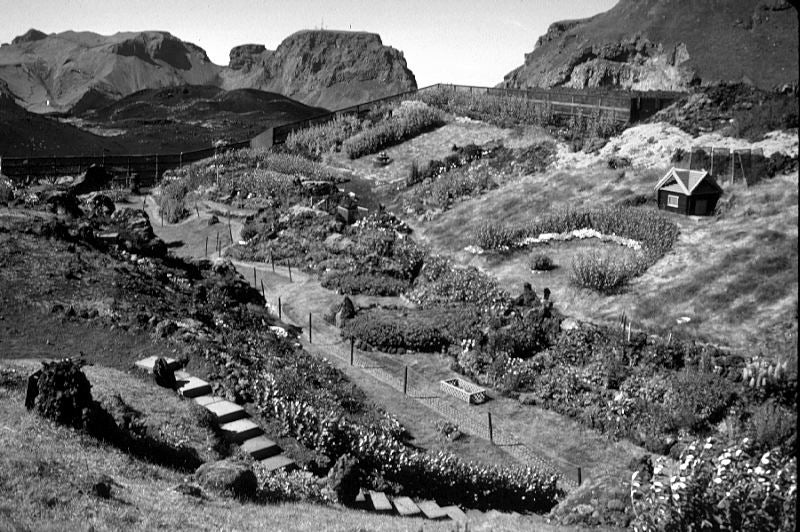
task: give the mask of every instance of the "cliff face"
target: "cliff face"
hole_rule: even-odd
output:
[[[512,88],[565,86],[575,88],[597,87],[645,90],[684,90],[695,84],[711,85],[724,81],[749,83],[764,89],[771,89],[798,82],[798,13],[790,4],[782,0],[621,0],[611,10],[587,19],[558,22],[550,26],[547,33],[539,38],[533,51],[525,56],[524,65],[507,74],[500,86]]]
[[[416,88],[416,81],[401,52],[393,48],[384,46],[379,36],[371,33],[320,30],[298,32],[285,39],[274,52],[255,45],[246,45],[232,49],[230,66],[222,75],[224,88],[230,89],[247,87],[280,93],[309,105],[334,109]]]
[[[120,33],[106,37],[95,33],[70,31],[48,35],[33,29],[13,40],[12,44],[0,47],[0,76],[23,107],[33,112],[78,111],[95,108],[141,90],[184,85],[210,85],[228,89],[256,89],[283,94],[315,107],[338,108],[417,87],[416,82],[401,52],[383,45],[378,35],[369,33],[322,31],[303,31],[290,36],[273,52],[258,44],[237,45],[230,53],[230,64],[226,67],[213,64],[202,48],[179,39],[166,32],[153,31]]]

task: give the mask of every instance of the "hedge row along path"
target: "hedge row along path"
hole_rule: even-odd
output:
[[[482,405],[467,406],[445,396],[439,389],[438,379],[461,376],[449,370],[446,363],[433,354],[407,354],[402,356],[354,350],[354,364],[350,366],[350,344],[342,338],[338,329],[322,320],[322,316],[340,296],[321,287],[320,283],[303,272],[292,269],[292,283],[288,277],[288,268],[276,264],[275,274],[269,264],[233,261],[239,272],[260,291],[263,281],[269,306],[277,315],[277,299],[281,298],[283,319],[304,328],[301,341],[304,348],[334,364],[373,396],[381,397],[388,410],[402,408],[419,410],[420,405],[432,414],[430,424],[439,416],[457,424],[463,432],[482,438],[488,437],[488,412],[492,411],[493,441],[509,458],[546,472],[559,472],[562,477],[561,486],[569,491],[577,485],[577,466],[581,466],[583,480],[626,467],[631,457],[642,454],[641,450],[625,442],[610,442],[600,434],[583,428],[576,422],[549,411],[530,406],[521,406],[518,401],[492,393],[492,400]],[[155,201],[148,197],[146,207],[156,234],[166,241],[181,241],[183,245],[172,250],[184,257],[204,258],[206,237],[209,237],[209,258],[216,258],[214,242],[218,231],[223,250],[240,237],[242,212],[233,213],[229,220],[219,215],[221,209],[210,202],[198,202],[198,209],[191,217],[176,224],[161,225]],[[403,394],[405,365],[409,366],[408,395]],[[220,217],[220,224],[207,226],[212,210]],[[312,343],[308,342],[308,313],[312,314]],[[414,367],[423,368],[424,377]],[[400,304],[399,298],[393,298],[393,303]]]

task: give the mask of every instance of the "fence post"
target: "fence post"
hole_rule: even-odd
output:
[[[179,154],[179,168],[183,169],[182,168],[182,150]]]
[[[274,274],[275,270],[275,265],[274,258],[270,252],[270,259],[272,267],[272,271]]]
[[[279,319],[282,319],[282,306],[281,299],[282,298],[278,297],[278,311]]]
[[[256,267],[254,266],[253,268],[254,284],[256,287],[257,288],[258,286],[256,272]]]
[[[292,281],[291,264],[287,261],[288,271],[290,284]]]
[[[578,467],[577,470],[577,483],[579,487],[582,483],[582,471],[581,467]]]
[[[488,428],[489,439],[490,443],[494,443],[493,440],[493,430],[492,417],[491,412],[487,412]]]
[[[404,395],[407,395],[408,383],[408,366],[405,366],[404,370],[404,374],[403,391]]]
[[[262,279],[260,283],[261,285],[262,292],[262,296],[266,304],[266,294],[264,284]]]
[[[216,241],[215,248],[219,254],[220,249],[219,242],[219,231],[217,231],[216,237]]]
[[[205,243],[205,250],[204,257],[207,257],[208,255],[208,237],[206,234]]]
[[[155,157],[155,181],[158,182],[158,154],[156,154]]]
[[[353,366],[354,362],[354,337],[351,336],[350,341],[350,365]]]
[[[308,319],[309,327],[308,333],[309,339],[309,343],[312,343],[312,315],[309,311]]]

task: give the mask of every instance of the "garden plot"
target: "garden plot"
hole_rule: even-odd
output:
[[[378,184],[401,185],[408,175],[413,161],[421,165],[432,159],[443,159],[452,152],[452,145],[463,146],[469,144],[483,144],[494,140],[508,142],[519,148],[550,137],[539,128],[530,128],[520,131],[502,128],[481,122],[473,121],[456,120],[430,132],[421,135],[397,146],[388,148],[384,151],[395,161],[388,165],[376,168],[373,164],[372,157],[364,157],[351,161],[345,153],[326,154],[322,160],[333,166],[350,169],[363,178],[374,181]]]

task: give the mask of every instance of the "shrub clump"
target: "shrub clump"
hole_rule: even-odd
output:
[[[415,101],[404,101],[393,112],[392,117],[382,121],[376,125],[349,138],[342,143],[342,147],[350,159],[354,159],[377,152],[385,148],[398,144],[445,123],[445,115],[441,110],[431,107],[424,103]]]
[[[163,185],[160,193],[157,197],[160,215],[169,223],[176,223],[189,216],[189,211],[186,205],[186,197],[189,191],[187,185],[182,181],[174,181]]]
[[[541,253],[534,253],[530,256],[529,261],[530,269],[536,271],[548,271],[553,270],[556,266],[552,260],[548,255]]]
[[[36,377],[37,392],[34,405],[37,412],[42,416],[61,424],[80,429],[88,428],[87,421],[95,407],[91,392],[91,385],[81,369],[82,364],[70,359],[65,359],[55,362],[43,362],[43,366]]]
[[[363,474],[358,465],[358,460],[351,455],[346,454],[339,457],[329,472],[327,478],[328,486],[335,495],[337,502],[349,506],[354,504],[363,480]]]
[[[569,279],[575,284],[582,287],[590,288],[603,293],[610,293],[624,285],[634,276],[639,273],[639,265],[628,257],[602,250],[596,250],[579,254],[573,260]]]

